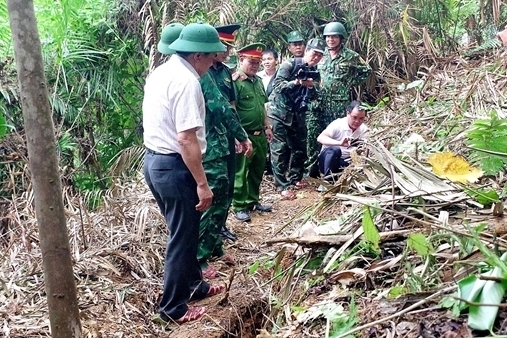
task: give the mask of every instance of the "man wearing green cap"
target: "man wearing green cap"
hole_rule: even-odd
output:
[[[242,27],[238,24],[231,24],[229,25],[219,26],[215,27],[219,35],[220,40],[227,48],[226,52],[218,53],[214,60],[209,72],[218,86],[220,91],[233,108],[235,108],[236,94],[233,83],[230,70],[224,63],[228,57],[230,50],[234,47],[235,37],[235,33]],[[238,237],[226,227],[227,214],[232,202],[232,198],[234,191],[235,163],[236,159],[236,140],[243,142],[251,143],[248,138],[248,135],[235,132],[233,129],[227,128],[227,135],[229,154],[227,158],[227,171],[229,186],[226,197],[228,200],[227,208],[223,211],[221,235],[223,238],[235,241]],[[236,116],[234,117],[239,123],[239,117],[234,110]],[[249,150],[246,148],[240,151]]]
[[[303,57],[305,50],[305,46],[304,39],[302,35],[299,31],[291,31],[287,36],[288,48],[289,52],[294,56],[292,57]]]
[[[177,40],[167,47],[176,52],[168,61],[155,69],[148,77],[144,88],[143,113],[144,143],[146,150],[144,165],[144,173],[145,179],[166,221],[170,232],[165,255],[163,292],[160,304],[158,321],[183,323],[199,319],[205,312],[205,307],[188,307],[188,301],[210,297],[225,290],[225,285],[210,285],[203,280],[197,257],[200,215],[212,204],[213,194],[208,184],[202,164],[202,157],[206,150],[204,123],[205,117],[205,105],[199,79],[210,67],[215,53],[224,51],[225,47],[220,42],[216,30],[210,25],[199,23],[189,25],[183,28]]]
[[[201,218],[198,254],[198,259],[204,276],[208,278],[215,278],[217,273],[216,269],[208,264],[208,260],[213,257],[222,257],[227,264],[234,264],[234,259],[224,253],[221,232],[225,232],[229,239],[235,240],[235,236],[225,228],[225,224],[233,192],[230,188],[229,179],[234,185],[234,171],[230,179],[229,175],[230,159],[235,160],[235,139],[244,151],[246,156],[250,156],[252,149],[252,145],[240,123],[237,113],[233,107],[223,95],[212,77],[210,69],[200,80],[206,104],[206,139],[209,147],[203,160],[203,166],[210,186],[214,195],[214,199],[210,208],[204,212]],[[220,52],[214,59],[214,64],[218,64],[217,60],[222,61],[227,57],[227,52]],[[221,31],[217,30],[221,41],[225,44],[228,40],[222,39]],[[232,86],[232,81],[228,84]]]
[[[312,104],[312,108],[307,117],[308,139],[307,147],[308,159],[306,164],[309,176],[318,177],[319,173],[317,163],[317,158],[320,151],[320,145],[317,141],[317,138],[324,129],[333,121],[338,118],[345,116],[347,107],[351,100],[350,93],[351,88],[361,84],[368,78],[371,73],[371,69],[361,57],[356,52],[344,47],[348,34],[343,24],[336,22],[330,22],[325,26],[323,34],[327,45],[327,50],[318,66],[319,71],[321,75],[321,83],[319,99],[316,104]]]
[[[289,187],[302,188],[308,185],[302,178],[304,173],[304,164],[306,157],[306,127],[305,120],[307,108],[311,101],[315,99],[317,95],[315,87],[318,83],[318,74],[315,68],[322,58],[325,48],[325,42],[319,39],[312,39],[307,42],[304,58],[296,58],[285,61],[280,67],[274,80],[273,91],[270,97],[270,107],[268,115],[271,122],[274,138],[270,145],[271,157],[271,165],[275,182],[275,185],[285,199],[294,199],[295,195]]]
[[[263,50],[265,46],[260,43],[254,43],[239,49],[238,54],[240,59],[238,71],[233,75],[234,87],[237,93],[236,107],[243,127],[248,134],[253,146],[253,153],[249,158],[242,154],[236,154],[236,172],[232,208],[237,219],[243,221],[250,221],[249,211],[256,210],[262,212],[271,212],[271,206],[259,204],[260,187],[266,163],[267,141],[271,142],[273,136],[270,125],[265,112],[265,104],[268,100],[261,80],[256,74],[259,68]]]
[[[171,55],[176,52],[170,48],[169,49],[169,45],[173,43],[179,36],[181,32],[184,27],[184,25],[180,23],[171,23],[164,27],[162,31],[160,40],[157,45],[157,48],[160,53],[164,55]]]

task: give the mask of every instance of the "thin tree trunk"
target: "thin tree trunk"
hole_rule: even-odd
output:
[[[59,338],[81,337],[81,329],[75,283],[73,274],[70,250],[65,218],[55,141],[54,130],[44,72],[41,49],[32,0],[8,0],[8,9],[11,29],[13,37],[16,64],[27,143],[29,162],[33,185],[36,213],[39,230],[40,244],[43,260],[45,288],[47,296],[52,337]]]

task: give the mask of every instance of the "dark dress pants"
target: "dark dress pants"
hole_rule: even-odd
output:
[[[192,299],[199,299],[204,298],[209,289],[209,284],[203,281],[200,267],[197,260],[197,253],[199,233],[199,226],[201,214],[194,208],[198,204],[197,187],[196,182],[179,154],[163,155],[154,153],[148,150],[145,155],[144,170],[145,179],[162,213],[165,217],[170,234],[167,243],[164,268],[164,279],[163,292],[159,310],[161,317],[165,320],[182,318],[188,309],[187,303]]]
[[[333,173],[337,173],[343,170],[346,167],[350,164],[342,158],[342,152],[340,146],[331,146],[324,149],[319,155],[318,161],[319,165],[319,169],[321,173],[325,176],[327,176]]]

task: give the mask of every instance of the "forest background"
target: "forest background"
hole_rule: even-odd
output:
[[[136,169],[142,158],[141,106],[146,75],[163,60],[155,48],[162,28],[172,21],[184,23],[203,21],[214,25],[236,23],[244,25],[237,35],[237,47],[256,40],[280,51],[284,58],[287,54],[285,36],[291,30],[298,29],[308,38],[320,36],[324,25],[331,21],[343,22],[350,34],[346,45],[361,54],[374,70],[374,74],[355,94],[373,106],[387,103],[394,88],[391,84],[414,81],[422,72],[438,67],[439,61],[459,56],[480,57],[481,52],[499,46],[495,34],[507,21],[507,7],[499,0],[469,0],[323,1],[311,0],[305,1],[285,0],[279,1],[253,0],[161,1],[65,0],[59,1],[35,0],[35,8],[45,61],[45,70],[57,133],[60,161],[64,183],[73,192],[85,195],[90,207],[97,206],[104,191],[112,187],[117,177]],[[23,126],[6,3],[0,4],[0,133],[5,138],[3,142],[18,151],[4,153],[4,165],[0,169],[0,194],[8,197],[25,189],[24,175],[15,175],[26,166]]]

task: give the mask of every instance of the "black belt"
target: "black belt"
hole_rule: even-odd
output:
[[[160,153],[152,150],[148,148],[146,148],[146,152],[154,155],[169,156],[173,157],[177,157],[182,156],[178,153]]]
[[[263,130],[259,130],[255,131],[246,131],[248,135],[249,134],[255,136],[261,135],[263,132]]]

